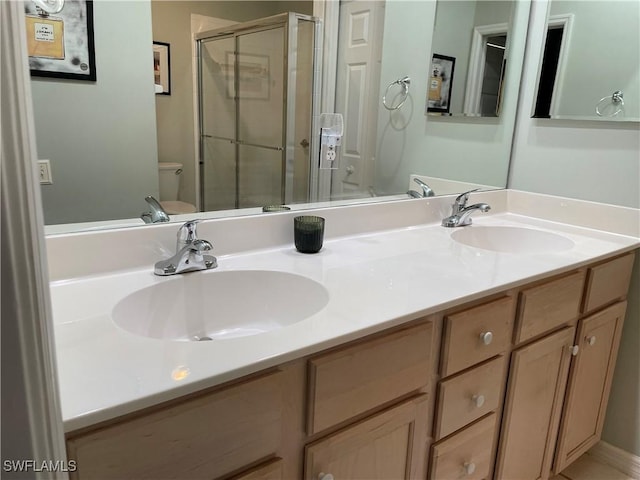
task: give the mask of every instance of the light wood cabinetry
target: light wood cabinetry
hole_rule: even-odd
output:
[[[499,408],[501,401],[502,386],[504,379],[505,357],[500,356],[494,359],[474,368],[440,382],[438,392],[437,409],[440,413],[437,417],[434,432],[434,436],[436,440],[447,436],[477,419]]]
[[[510,297],[506,297],[478,306],[445,316],[441,370],[442,376],[448,376],[483,361],[493,357],[506,350],[510,344],[513,321],[513,310],[514,300]]]
[[[479,480],[488,478],[491,470],[493,449],[493,441],[497,425],[497,415],[492,413],[448,439],[435,445],[432,453],[430,470],[432,478],[443,479],[463,479]]]
[[[602,431],[611,382],[619,345],[626,307],[626,302],[620,302],[581,321],[576,337],[579,350],[571,369],[564,415],[561,428],[554,471],[560,471],[594,445],[599,439]]]
[[[70,476],[76,479],[130,479],[159,478],[225,480],[316,480],[321,478],[382,480],[397,479],[546,479],[553,470],[559,472],[600,439],[621,332],[633,254],[629,254],[516,288],[377,334],[224,385],[67,435],[68,458],[77,462],[78,470]]]
[[[357,343],[353,346],[309,359],[309,370],[308,417],[307,430],[310,435],[318,432],[419,389],[428,383],[431,373],[431,350],[433,325],[429,322],[393,333],[373,340]]]
[[[217,392],[204,395],[162,408],[156,411],[82,435],[71,437],[68,442],[69,458],[77,461],[78,469],[74,476],[83,479],[104,479],[217,478],[275,454],[280,447],[282,430],[283,374],[279,370]]]
[[[567,327],[560,331],[517,350],[512,353],[510,372],[505,409],[496,469],[496,478],[508,480],[515,479],[532,479],[547,478],[553,458],[554,448],[567,379],[575,328]]]
[[[520,296],[514,343],[519,344],[551,331],[565,325],[574,325],[579,315],[585,276],[585,271],[581,270],[555,280],[522,290]]]
[[[424,478],[424,465],[426,460],[427,416],[428,412],[426,395],[421,395],[399,405],[311,444],[305,448],[305,480],[317,480],[322,478],[321,474],[332,475],[334,479],[364,480],[415,479]]]

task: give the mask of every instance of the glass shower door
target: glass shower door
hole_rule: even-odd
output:
[[[231,36],[226,38],[219,38],[202,41],[200,45],[199,79],[200,83],[201,155],[201,203],[203,211],[231,209],[237,208],[238,171],[237,173],[236,117],[235,86],[233,80],[233,74],[235,66],[235,38]]]
[[[238,54],[236,58],[238,117],[238,208],[280,204],[284,203],[284,173],[285,169],[284,140],[284,116],[286,83],[285,70],[285,30],[283,26],[242,34],[237,37]]]

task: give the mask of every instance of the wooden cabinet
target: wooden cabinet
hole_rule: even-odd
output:
[[[502,353],[509,348],[512,333],[514,300],[510,297],[505,297],[500,299],[451,314],[445,317],[442,352],[441,370],[442,376],[448,376]]]
[[[305,480],[317,480],[322,478],[321,474],[331,475],[336,479],[363,480],[415,479],[424,478],[425,473],[427,428],[428,419],[427,396],[421,395],[399,405],[310,444],[305,449]]]
[[[456,479],[463,478],[473,480],[480,480],[488,478],[491,470],[493,449],[493,441],[495,436],[497,424],[497,415],[492,413],[444,441],[434,446],[430,465],[431,478],[438,479]]]
[[[307,433],[313,434],[375,408],[402,396],[418,390],[429,383],[431,372],[432,331],[434,326],[430,322],[422,324],[371,340],[360,342],[345,348],[309,359],[309,381]]]
[[[534,479],[547,478],[553,458],[554,448],[568,373],[575,330],[572,326],[519,349],[512,354],[509,380],[496,467],[496,477],[507,480],[518,479]]]
[[[554,469],[558,473],[594,445],[599,439],[602,431],[611,382],[621,336],[622,326],[626,309],[626,302],[620,302],[598,313],[583,319],[580,323],[576,337],[579,350],[571,369],[563,419],[561,427]]]
[[[78,469],[72,477],[83,479],[147,479],[170,478],[215,479],[275,454],[280,449],[282,428],[283,372],[275,371],[216,392],[165,406],[155,411],[84,434],[73,436],[68,440],[68,457],[77,461]]]
[[[251,469],[233,477],[229,480],[285,480],[283,473],[283,462],[281,458],[276,458]]]

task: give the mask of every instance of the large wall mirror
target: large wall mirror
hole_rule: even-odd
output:
[[[42,185],[45,220],[50,233],[105,226],[100,222],[110,221],[113,226],[144,225],[139,217],[146,210],[145,195],[160,196],[160,164],[172,164],[173,174],[180,173],[178,200],[202,208],[199,157],[197,53],[194,38],[206,32],[291,11],[306,15],[321,15],[325,37],[324,65],[316,67],[323,70],[323,94],[332,100],[323,109],[343,114],[345,131],[337,153],[337,168],[319,171],[290,203],[298,206],[408,198],[408,190],[422,191],[413,180],[414,175],[428,182],[438,194],[449,194],[476,187],[505,188],[528,20],[529,2],[400,0],[323,2],[303,1],[93,1],[96,82],[33,77],[32,87],[39,158],[50,160],[53,184]],[[476,33],[482,32],[479,49],[488,57],[496,49],[501,55],[491,68],[498,89],[486,95],[494,99],[485,119],[480,111],[459,117],[426,115],[433,67],[433,52],[456,58],[454,83],[464,92]],[[215,72],[247,71],[251,77],[234,84],[247,99],[247,117],[236,122],[245,130],[252,120],[264,129],[251,137],[261,144],[263,134],[273,128],[273,117],[257,110],[282,94],[272,73],[282,67],[270,53],[250,51],[252,44],[265,46],[264,40],[244,43],[249,48],[244,55],[230,60],[234,47],[220,43],[219,53],[209,53],[208,66]],[[170,90],[155,94],[153,42],[168,45]],[[473,20],[456,28],[440,24],[449,4],[464,4]],[[218,215],[242,215],[262,212],[260,204],[286,202],[255,194],[257,205],[239,202],[240,209],[219,211]],[[283,176],[263,169],[258,179],[245,182],[254,194],[266,183]],[[317,141],[302,134],[291,143],[297,151],[308,155]],[[237,97],[227,84],[218,96],[220,105]],[[467,53],[455,53],[446,46],[453,42],[467,45]],[[465,104],[454,86],[452,105]],[[313,60],[298,54],[298,68]],[[440,31],[456,37],[448,41],[433,33]],[[245,163],[249,164],[268,157],[258,154]],[[498,25],[503,31],[479,28]],[[407,90],[399,80],[408,77]],[[385,94],[391,109],[382,105]],[[290,112],[280,110],[286,121]]]
[[[625,1],[553,0],[549,3],[546,39],[540,68],[537,94],[532,117],[539,118],[600,120],[611,121],[640,121],[640,3],[636,1]]]

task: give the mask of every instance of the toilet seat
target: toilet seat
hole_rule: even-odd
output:
[[[179,201],[161,201],[160,203],[166,213],[170,215],[183,214],[195,213],[197,211],[195,206],[191,204],[185,202]]]

